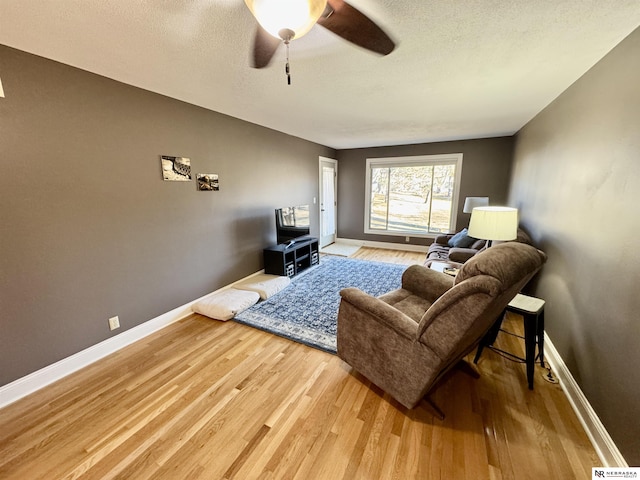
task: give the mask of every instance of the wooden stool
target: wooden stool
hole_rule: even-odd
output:
[[[480,342],[473,363],[477,363],[484,348],[488,347],[515,359],[525,362],[529,389],[533,390],[533,383],[534,367],[536,358],[535,353],[536,343],[538,347],[538,355],[542,367],[545,368],[544,359],[544,309],[545,301],[541,299],[521,294],[517,294]],[[512,312],[522,315],[524,322],[525,359],[504,351],[492,346],[496,339],[506,312]]]

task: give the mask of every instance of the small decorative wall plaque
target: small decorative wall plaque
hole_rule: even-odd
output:
[[[219,180],[217,174],[197,174],[197,182],[198,190],[203,191],[219,191]]]
[[[191,174],[191,163],[190,158],[169,156],[161,156],[161,162],[163,178],[166,181],[189,181],[192,179]]]

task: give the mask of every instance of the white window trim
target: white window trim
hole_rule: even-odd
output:
[[[453,154],[423,155],[418,156],[398,157],[370,158],[366,159],[364,230],[364,234],[370,234],[390,236],[412,237],[425,238],[435,238],[438,234],[432,233],[424,234],[401,232],[392,232],[370,229],[370,224],[371,174],[371,168],[376,167],[393,165],[396,166],[412,166],[418,164],[449,164],[455,161],[456,169],[454,181],[454,189],[452,203],[452,210],[450,227],[450,231],[454,231],[456,226],[462,169],[463,157],[463,153],[455,153]]]

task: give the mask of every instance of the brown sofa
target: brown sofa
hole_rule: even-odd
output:
[[[355,288],[342,289],[337,325],[337,355],[406,407],[413,408],[432,388],[443,375],[474,349],[510,301],[543,265],[547,255],[530,245],[514,242],[508,242],[491,247],[476,255],[463,265],[455,279],[445,274],[417,265],[409,267],[402,276],[402,288],[375,298]]]
[[[442,261],[458,263],[464,263],[474,255],[486,248],[487,240],[473,239],[468,247],[452,247],[449,243],[456,234],[444,234],[436,237],[433,242],[429,247],[424,265],[428,266],[432,261]],[[531,245],[532,241],[529,235],[523,230],[519,228],[517,233],[517,237],[514,241]]]

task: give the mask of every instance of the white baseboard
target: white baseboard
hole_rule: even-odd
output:
[[[573,409],[586,432],[599,457],[603,467],[628,467],[627,463],[610,436],[596,413],[591,406],[548,336],[545,333],[544,348],[545,359],[554,372]]]
[[[8,405],[109,355],[167,326],[184,318],[193,313],[191,307],[194,303],[212,294],[231,287],[240,282],[264,272],[262,270],[240,280],[170,311],[70,356],[5,385],[0,387],[0,408]]]
[[[336,242],[339,242],[351,245],[357,245],[366,247],[387,249],[404,251],[419,252],[427,253],[429,247],[425,245],[419,245],[385,242],[381,242],[361,240],[341,238],[336,238]]]

